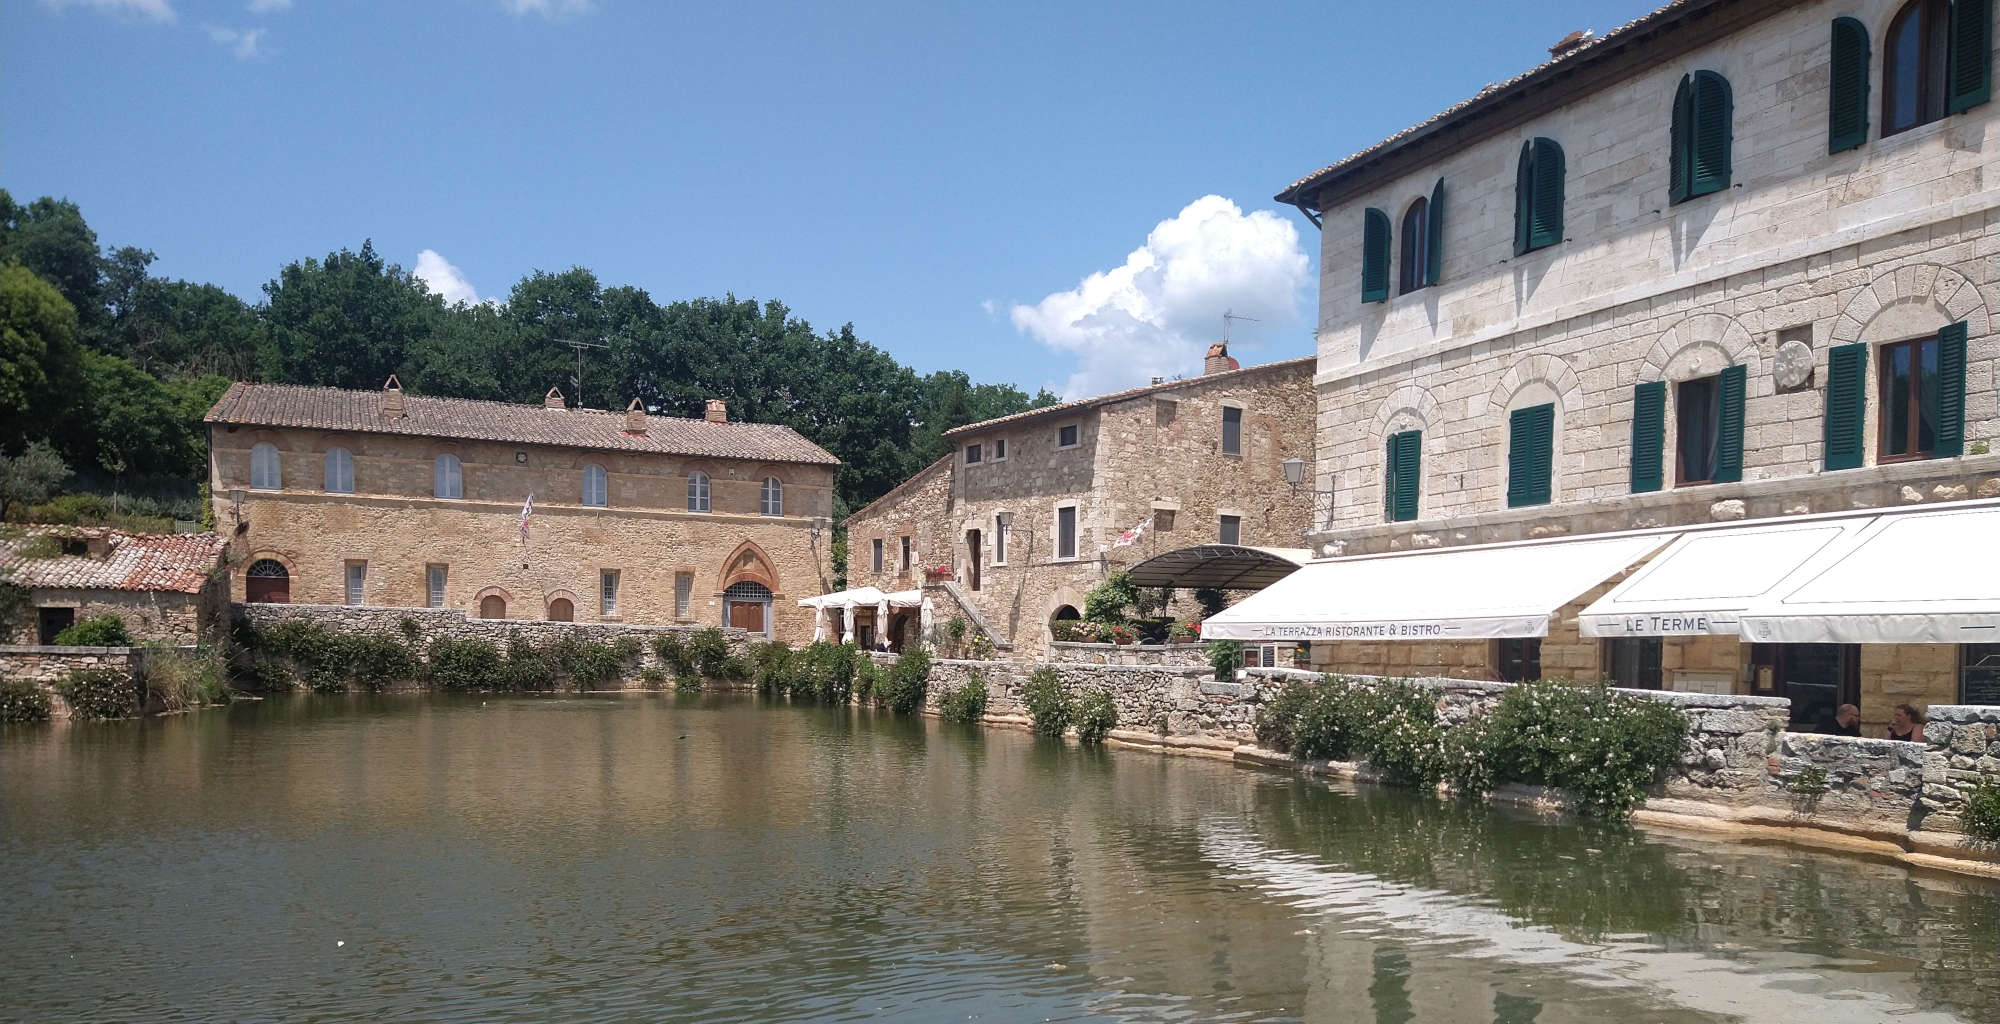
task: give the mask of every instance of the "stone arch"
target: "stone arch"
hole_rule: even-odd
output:
[[[1573,368],[1562,358],[1548,354],[1535,354],[1524,357],[1508,370],[1490,394],[1489,406],[1502,442],[1493,448],[1497,459],[1498,507],[1505,507],[1510,484],[1509,419],[1512,410],[1548,403],[1555,405],[1551,475],[1551,505],[1566,500],[1565,479],[1573,479],[1582,466],[1582,453],[1571,451],[1567,436],[1571,420],[1583,407],[1580,382]]]
[[[1977,286],[1955,269],[1937,264],[1908,264],[1880,274],[1848,300],[1833,326],[1831,339],[1834,344],[1893,341],[1933,333],[1949,323],[1965,321],[1970,338],[1984,337],[1988,330],[1988,311]]]
[[[260,551],[245,559],[241,573],[245,603],[291,603],[291,583],[298,578],[296,568],[290,559],[275,551]],[[283,575],[265,572],[266,566],[275,566]]]
[[[1753,378],[1757,376],[1759,354],[1749,331],[1733,318],[1715,313],[1698,313],[1685,318],[1663,333],[1649,350],[1640,370],[1638,382],[1666,381],[1675,382],[1714,375],[1728,365],[1745,365]]]
[[[482,618],[509,618],[514,604],[513,594],[501,586],[488,586],[480,590],[474,595],[472,603],[475,617]],[[489,600],[499,601],[500,614],[496,616],[488,616]]]
[[[554,621],[575,621],[575,616],[583,605],[571,590],[559,588],[545,593],[543,599],[543,618]],[[558,601],[566,601],[568,605],[569,618],[557,619]]]
[[[1579,378],[1567,362],[1560,357],[1549,354],[1533,354],[1520,359],[1506,372],[1489,395],[1489,411],[1496,415],[1503,415],[1512,407],[1514,398],[1526,387],[1536,384],[1543,384],[1553,393],[1560,414],[1565,418],[1580,409],[1582,399]]]
[[[1398,388],[1379,406],[1374,418],[1373,434],[1379,440],[1394,432],[1410,429],[1428,429],[1434,420],[1438,402],[1429,389],[1411,383]]]
[[[725,590],[732,584],[746,581],[760,583],[775,594],[783,593],[774,561],[755,541],[745,539],[723,562],[716,588],[717,592]]]
[[[1080,618],[1086,604],[1084,594],[1072,586],[1065,585],[1057,588],[1048,600],[1043,617],[1045,623],[1054,621],[1058,613],[1067,608],[1074,609]]]

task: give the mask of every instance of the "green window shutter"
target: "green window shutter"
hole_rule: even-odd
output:
[[[1865,381],[1869,347],[1865,342],[1833,347],[1829,352],[1825,415],[1823,468],[1830,471],[1857,468],[1863,465],[1864,451]]]
[[[1742,479],[1747,367],[1739,364],[1724,368],[1719,377],[1719,416],[1717,446],[1717,459],[1712,483],[1738,482]]]
[[[1510,418],[1508,505],[1512,507],[1548,504],[1552,495],[1553,435],[1554,404],[1515,409]]]
[[[1665,407],[1666,403],[1666,384],[1662,380],[1636,384],[1634,395],[1632,441],[1631,490],[1635,493],[1658,491],[1663,485]]]
[[[1523,143],[1517,166],[1515,255],[1522,255],[1530,250],[1532,208],[1531,204],[1532,188],[1532,140]]]
[[[1948,113],[1956,113],[1984,103],[1990,98],[1991,32],[1991,0],[1953,0],[1949,27],[1948,86]]]
[[[1441,279],[1442,249],[1445,188],[1441,177],[1435,184],[1427,208],[1426,266],[1424,272],[1426,285],[1437,285]]]
[[[1692,123],[1693,88],[1691,77],[1683,75],[1674,98],[1671,116],[1670,139],[1670,203],[1679,203],[1689,197],[1690,127]]]
[[[1939,421],[1935,438],[1934,454],[1939,457],[1955,457],[1964,454],[1965,388],[1966,382],[1967,326],[1964,321],[1942,327],[1938,335],[1938,411]]]
[[[1532,141],[1533,151],[1530,250],[1561,242],[1563,236],[1564,156],[1560,146],[1552,140],[1538,137]]]
[[[1420,486],[1421,432],[1417,431],[1406,431],[1392,435],[1388,441],[1389,473],[1389,492],[1385,497],[1385,514],[1389,522],[1413,521],[1418,517]]]
[[[1364,211],[1363,264],[1362,271],[1362,302],[1385,301],[1388,295],[1389,279],[1389,255],[1391,230],[1388,216],[1378,209],[1370,208]]]
[[[1692,197],[1727,189],[1731,180],[1731,155],[1733,104],[1730,86],[1726,79],[1712,71],[1702,70],[1693,75],[1693,93],[1689,192]]]
[[[1870,39],[1868,31],[1857,19],[1842,16],[1832,21],[1828,140],[1828,153],[1836,153],[1862,146],[1867,138],[1868,126]]]

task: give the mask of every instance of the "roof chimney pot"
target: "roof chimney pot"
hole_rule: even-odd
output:
[[[546,394],[544,404],[546,409],[566,410],[566,403],[562,394],[558,388],[552,386]]]
[[[1209,347],[1204,361],[1203,374],[1206,375],[1239,369],[1240,365],[1235,359],[1229,356],[1226,342],[1216,342]]]
[[[641,436],[645,435],[647,431],[647,421],[645,411],[639,399],[634,398],[629,405],[625,413],[625,420],[624,431],[629,434]]]
[[[1588,29],[1581,29],[1572,32],[1565,36],[1554,45],[1548,48],[1552,59],[1560,58],[1577,49],[1593,41],[1595,37],[1593,31]]]
[[[706,403],[706,408],[704,418],[707,422],[716,423],[727,423],[726,402],[720,399],[709,399]]]
[[[380,405],[381,415],[390,418],[400,418],[404,413],[403,393],[398,378],[392,374],[385,382]]]

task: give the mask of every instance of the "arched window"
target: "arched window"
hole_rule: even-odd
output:
[[[325,454],[324,467],[324,490],[333,493],[352,493],[354,489],[353,462],[350,452],[344,448],[337,447],[328,450]]]
[[[695,471],[688,476],[687,495],[687,511],[706,513],[711,510],[710,489],[710,479],[706,473]]]
[[[761,514],[768,516],[778,516],[783,514],[783,484],[775,477],[765,477],[762,484],[761,503]]]
[[[462,499],[462,474],[460,460],[453,454],[441,454],[434,461],[434,497],[452,499]]]
[[[281,467],[279,451],[275,445],[269,442],[258,442],[251,448],[251,487],[255,489],[278,490],[282,488]]]
[[[289,603],[289,574],[283,564],[273,559],[259,559],[251,564],[246,571],[245,588],[245,599],[247,603]]]
[[[507,617],[505,599],[498,595],[489,595],[481,599],[479,606],[479,617],[483,619],[503,619]]]
[[[1420,498],[1421,431],[1409,430],[1387,436],[1385,451],[1384,504],[1385,522],[1413,521],[1418,517]]]
[[[1552,245],[1562,240],[1565,166],[1563,151],[1554,140],[1538,137],[1523,143],[1517,166],[1516,216],[1516,238],[1515,251],[1517,255]]]
[[[1702,70],[1683,77],[1675,95],[1671,118],[1670,161],[1670,201],[1676,203],[1725,189],[1731,184],[1732,100],[1729,82],[1714,71]]]
[[[547,621],[573,622],[574,616],[573,603],[567,598],[558,597],[549,602],[547,610]],[[489,598],[486,600],[497,600],[497,598]]]
[[[1402,220],[1402,242],[1400,268],[1400,291],[1408,292],[1424,287],[1424,271],[1427,265],[1425,249],[1428,241],[1428,199],[1419,196],[1407,209]]]
[[[1882,132],[1885,137],[1940,119],[1946,115],[1948,87],[1947,79],[1951,9],[1950,0],[1911,0],[1894,17],[1885,36],[1883,77]],[[1982,64],[1988,58],[1980,54]]]
[[[1364,211],[1362,275],[1362,299],[1363,303],[1385,301],[1388,296],[1390,272],[1390,221],[1388,215],[1379,209],[1369,208]]]
[[[607,505],[607,473],[601,465],[589,464],[584,467],[582,477],[582,494],[581,501],[582,505],[603,507]]]
[[[1081,619],[1081,615],[1075,607],[1065,604],[1058,607],[1052,614],[1052,621],[1073,621]]]

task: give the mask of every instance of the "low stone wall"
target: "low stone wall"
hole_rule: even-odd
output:
[[[1258,704],[1284,684],[1278,678],[1247,678],[1234,682],[1217,682],[1211,668],[1036,663],[935,659],[928,684],[927,707],[935,712],[945,692],[963,685],[977,672],[989,689],[988,715],[1011,716],[1027,714],[1019,694],[1031,674],[1042,667],[1051,668],[1072,692],[1106,688],[1116,705],[1120,731],[1149,733],[1161,737],[1225,739],[1233,743],[1249,742]],[[878,658],[885,666],[894,659]]]
[[[639,672],[660,666],[648,639],[651,635],[673,633],[688,638],[712,626],[649,626],[594,622],[573,622],[475,618],[458,609],[407,608],[370,606],[240,603],[231,606],[236,618],[261,628],[291,619],[306,619],[336,631],[376,633],[409,638],[420,653],[434,640],[441,638],[482,638],[504,647],[512,635],[539,643],[568,634],[594,642],[614,642],[624,637],[638,637],[642,650],[623,682],[628,687],[639,686]],[[763,639],[739,628],[721,628],[732,655],[743,656]]]
[[[1927,813],[1921,824],[1924,830],[1947,833],[1963,833],[1960,817],[1972,790],[1982,785],[2000,785],[2000,706],[1933,705],[1927,711],[1922,779],[1922,800]]]
[[[1123,645],[1100,643],[1052,642],[1049,646],[1049,662],[1055,664],[1085,664],[1131,666],[1208,667],[1207,651],[1200,644],[1143,644]]]
[[[143,668],[145,648],[23,645],[0,645],[0,678],[52,683],[77,670],[108,668],[132,674]]]

